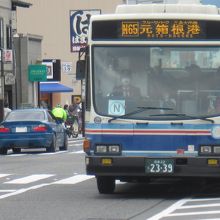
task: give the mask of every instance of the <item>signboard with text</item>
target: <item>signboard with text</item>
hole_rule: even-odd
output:
[[[46,78],[47,76],[47,81],[61,81],[61,60],[59,59],[43,59],[43,60],[42,64],[46,66],[47,71]]]
[[[46,65],[29,65],[28,68],[28,75],[29,81],[33,81],[31,82],[38,81],[46,81],[47,79],[47,69]]]
[[[220,31],[219,27],[220,25],[220,21],[216,21],[208,20],[210,21],[192,19],[194,20],[170,19],[161,20],[157,19],[144,19],[138,20],[133,19],[129,20],[108,20],[102,21],[98,20],[92,22],[92,40],[123,40],[136,41],[165,40],[220,40]]]
[[[142,20],[140,21],[127,21],[121,22],[121,29],[120,33],[121,37],[139,38],[158,39],[172,39],[179,38],[188,39],[192,39],[196,37],[203,37],[204,35],[203,27],[202,23],[198,21],[184,20]]]
[[[101,10],[99,9],[95,9],[91,10],[71,10],[70,13],[70,36],[71,52],[78,52],[80,49],[85,47],[87,43],[87,37],[90,20],[91,15],[100,14],[101,14]]]

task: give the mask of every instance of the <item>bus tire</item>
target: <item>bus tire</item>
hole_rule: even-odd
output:
[[[6,148],[0,148],[0,154],[3,155],[7,155],[8,149]]]
[[[100,194],[112,194],[114,192],[115,188],[115,179],[114,177],[102,176],[96,176],[97,186],[98,190]]]

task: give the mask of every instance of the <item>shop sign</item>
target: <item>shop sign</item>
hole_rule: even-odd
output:
[[[29,81],[33,81],[31,82],[38,81],[47,81],[47,69],[46,65],[29,65],[28,68],[28,75]]]
[[[70,36],[71,52],[77,52],[82,48],[86,47],[87,43],[87,36],[89,27],[90,19],[91,15],[101,14],[101,10],[99,9],[94,9],[90,10],[71,10],[70,13]]]

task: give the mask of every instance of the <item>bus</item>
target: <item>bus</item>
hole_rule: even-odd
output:
[[[220,177],[220,25],[219,9],[213,5],[203,5],[198,1],[180,1],[176,3],[154,4],[118,5],[114,14],[91,16],[87,47],[81,50],[77,64],[77,76],[82,79],[84,87],[83,94],[85,102],[84,120],[85,136],[83,147],[86,154],[85,163],[87,175],[95,175],[99,193],[107,194],[114,193],[116,185],[116,180],[127,182],[149,181],[154,178],[215,177]]]

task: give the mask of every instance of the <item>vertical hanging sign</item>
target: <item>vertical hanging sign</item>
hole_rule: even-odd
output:
[[[70,13],[70,38],[71,52],[78,52],[80,49],[81,48],[85,47],[87,43],[87,37],[90,20],[90,17],[93,15],[101,14],[101,10],[99,9],[93,9],[91,10],[71,10]]]

